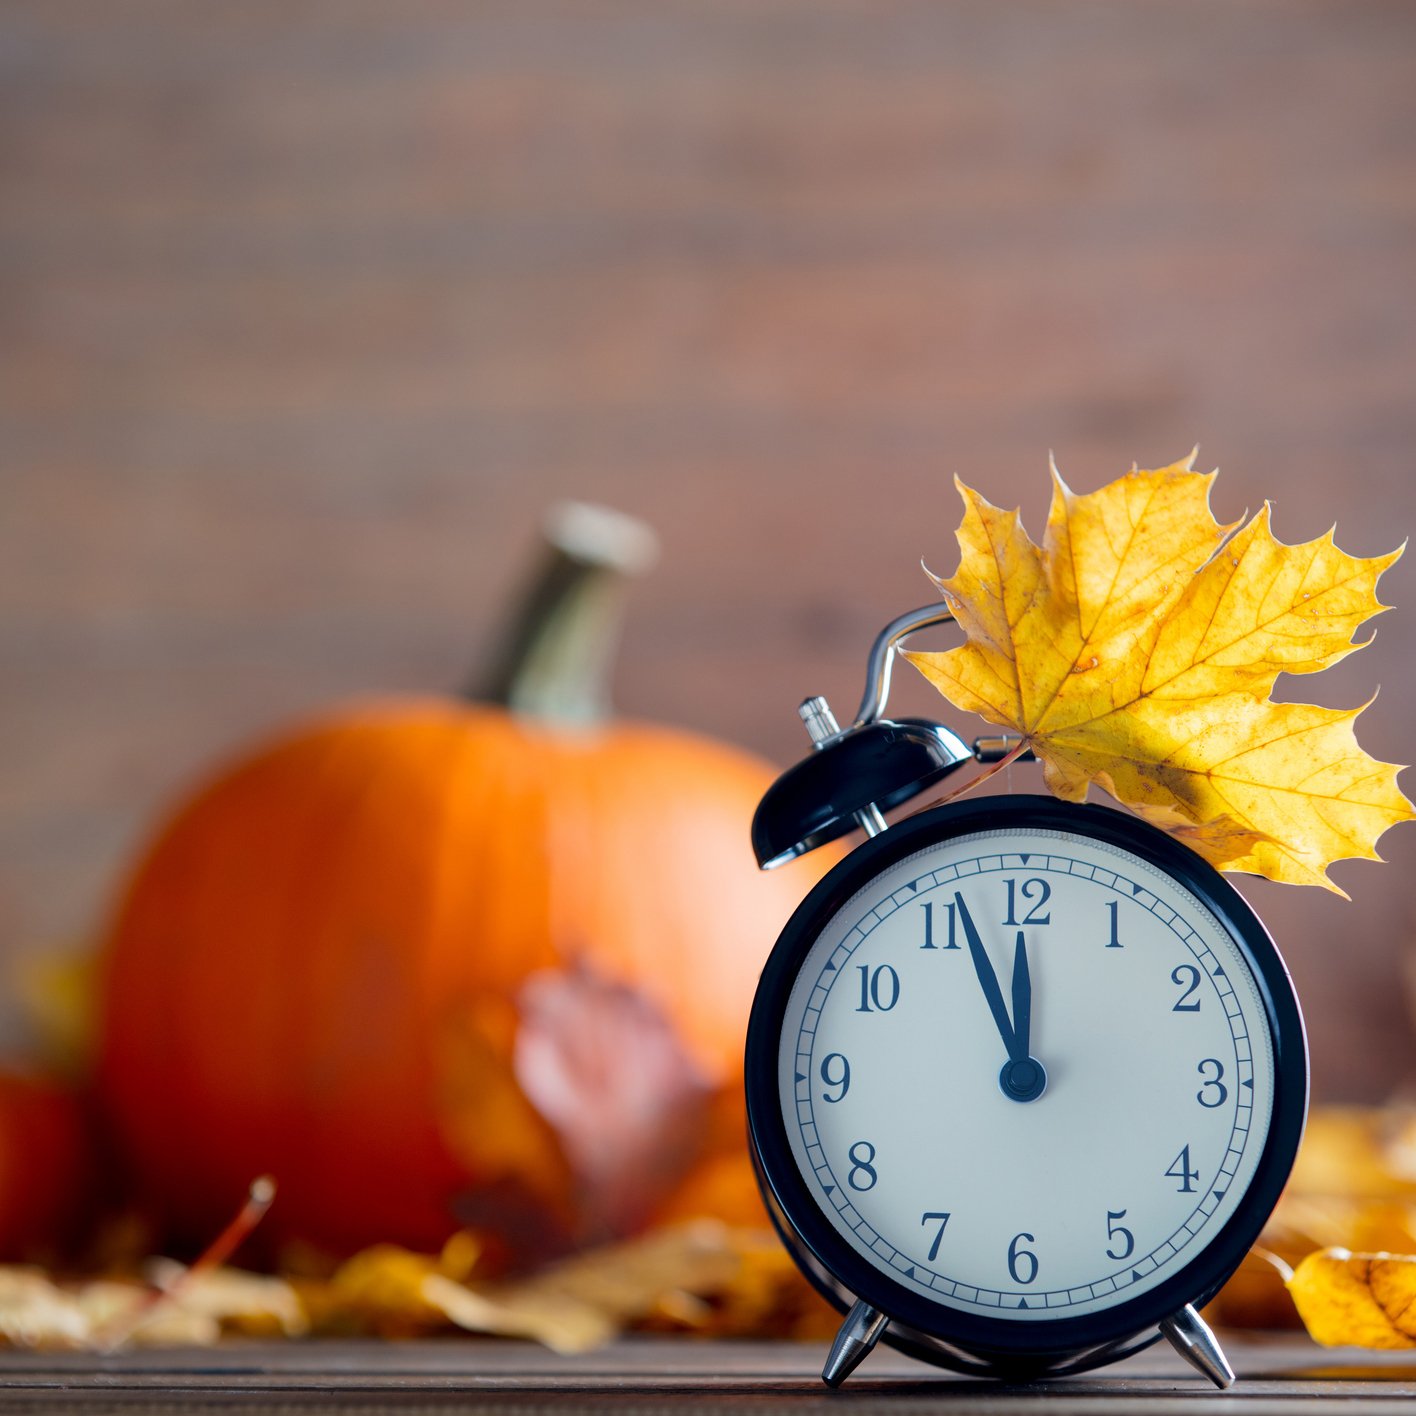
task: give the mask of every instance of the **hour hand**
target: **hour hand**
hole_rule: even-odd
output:
[[[1013,1024],[1010,1020],[996,976],[979,934],[960,892],[956,892],[954,898],[955,907],[964,932],[975,971],[1010,1061],[1026,1057],[1026,1047],[1020,1054]]]

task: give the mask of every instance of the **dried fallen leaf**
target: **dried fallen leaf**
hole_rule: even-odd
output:
[[[1181,826],[1188,845],[1223,868],[1336,889],[1325,875],[1328,864],[1347,857],[1376,858],[1375,842],[1385,829],[1414,815],[1396,784],[1397,767],[1371,759],[1357,744],[1352,724],[1361,711],[1270,701],[1278,674],[1319,672],[1363,645],[1351,642],[1360,623],[1385,609],[1374,596],[1377,579],[1402,553],[1359,559],[1337,549],[1329,535],[1301,545],[1287,546],[1272,536],[1267,505],[1240,530],[1215,522],[1207,502],[1214,475],[1195,474],[1192,459],[1157,470],[1137,470],[1089,495],[1072,494],[1056,472],[1046,536],[1040,548],[1024,532],[1016,511],[1002,511],[959,482],[965,506],[957,574],[937,582],[968,641],[946,652],[905,655],[955,705],[1023,735],[1043,764],[1046,784],[1059,798],[1081,800],[1092,782],[1168,830]]]
[[[1416,1257],[1352,1252],[1335,1247],[1308,1256],[1299,1264],[1287,1286],[1313,1339],[1327,1346],[1352,1345],[1380,1349],[1416,1348]]]

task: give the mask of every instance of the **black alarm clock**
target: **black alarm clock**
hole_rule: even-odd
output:
[[[952,618],[936,606],[898,618],[875,641],[862,710],[841,730],[821,698],[801,706],[816,749],[768,790],[752,824],[758,864],[769,869],[858,827],[869,837],[822,878],[787,923],[764,969],[748,1027],[745,1075],[751,1151],[765,1201],[784,1242],[809,1279],[846,1315],[822,1374],[835,1387],[882,1338],[916,1357],[957,1370],[1015,1380],[1080,1371],[1116,1360],[1164,1336],[1220,1387],[1234,1374],[1198,1308],[1216,1293],[1257,1238],[1291,1170],[1306,1117],[1308,1066],[1302,1014],[1282,959],[1257,915],[1214,868],[1171,837],[1122,811],[1032,795],[983,798],[924,809],[887,828],[883,811],[912,799],[967,761],[999,759],[1008,742],[982,739],[972,750],[939,723],[883,718],[894,650],[908,633]]]

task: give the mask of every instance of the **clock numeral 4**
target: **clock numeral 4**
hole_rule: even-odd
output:
[[[1023,1231],[1013,1238],[1008,1251],[1008,1269],[1013,1281],[1021,1285],[1031,1284],[1037,1277],[1039,1266],[1036,1254],[1029,1250],[1020,1246],[1023,1241],[1030,1243],[1035,1242],[1035,1236]],[[1020,1272],[1020,1265],[1026,1266],[1026,1274]]]
[[[955,950],[960,948],[956,938],[956,907],[951,901],[942,906],[947,912],[947,943],[940,947],[934,942],[933,919],[934,902],[921,902],[920,906],[924,912],[925,922],[923,949],[934,950],[941,947],[946,950]]]
[[[1194,1193],[1194,1186],[1192,1182],[1199,1179],[1199,1169],[1191,1169],[1190,1148],[1187,1142],[1165,1173],[1166,1177],[1178,1179],[1180,1183],[1176,1193]]]
[[[876,1011],[891,1011],[898,1001],[900,992],[900,983],[896,971],[889,965],[881,965],[872,970],[866,965],[857,965],[857,971],[860,976],[860,1002],[855,1011],[865,1013]]]
[[[1107,1211],[1107,1239],[1117,1241],[1124,1246],[1119,1253],[1109,1246],[1106,1251],[1107,1257],[1118,1262],[1128,1259],[1134,1251],[1135,1244],[1133,1232],[1125,1227],[1114,1222],[1126,1217],[1127,1211],[1124,1207],[1121,1211]]]
[[[876,1147],[868,1141],[863,1140],[853,1143],[848,1152],[848,1158],[853,1162],[847,1177],[849,1187],[860,1192],[867,1191],[874,1187],[878,1179],[878,1174],[874,1164],[876,1156]]]
[[[832,1051],[823,1058],[819,1070],[822,1081],[830,1088],[840,1088],[834,1096],[827,1092],[822,1093],[823,1100],[829,1103],[839,1103],[850,1089],[851,1071],[849,1060],[841,1053]],[[832,1067],[833,1061],[838,1062],[840,1066]]]
[[[1023,881],[1020,888],[1017,881],[1010,878],[1006,882],[1008,904],[1006,917],[1003,923],[1005,927],[1016,927],[1020,925],[1050,925],[1050,912],[1040,914],[1050,897],[1051,891],[1048,881],[1040,878],[1031,878]],[[1023,904],[1032,903],[1032,907],[1020,921],[1015,917],[1018,906],[1017,894],[1021,894]]]
[[[936,1261],[944,1232],[950,1217],[950,1212],[925,1212],[921,1218],[921,1225],[927,1225],[932,1222],[937,1222],[938,1226],[931,1243],[927,1256],[929,1261]]]

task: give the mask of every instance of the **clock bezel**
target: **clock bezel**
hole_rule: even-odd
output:
[[[1291,1171],[1306,1116],[1308,1092],[1307,1042],[1301,1011],[1286,967],[1265,927],[1241,895],[1197,854],[1154,827],[1111,808],[1030,795],[989,798],[937,807],[906,819],[853,850],[818,883],[789,919],[764,967],[749,1022],[745,1060],[749,1137],[760,1182],[770,1189],[768,1207],[776,1224],[790,1227],[789,1244],[799,1244],[845,1289],[908,1327],[981,1354],[1062,1354],[1128,1338],[1188,1305],[1206,1302],[1238,1266],[1260,1233]],[[1252,969],[1274,1050],[1274,1095],[1269,1130],[1252,1180],[1234,1212],[1196,1256],[1162,1283],[1099,1311],[1081,1315],[1021,1320],[973,1314],[930,1300],[872,1265],[840,1236],[812,1196],[792,1154],[778,1093],[780,1040],[788,998],[806,956],[829,920],[872,879],[917,851],[962,835],[997,829],[1066,831],[1123,849],[1172,877],[1214,914]],[[838,1307],[842,1299],[817,1282]]]

